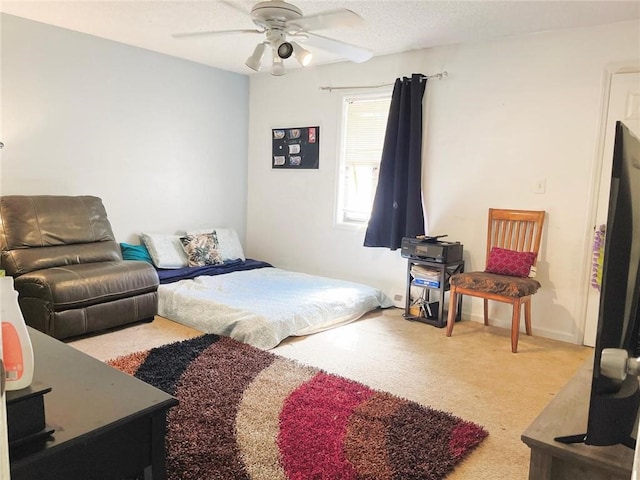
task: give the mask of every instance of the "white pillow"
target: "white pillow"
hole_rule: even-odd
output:
[[[187,231],[187,235],[196,235],[206,233],[210,233],[215,231],[218,242],[218,249],[222,257],[223,261],[239,259],[243,261],[246,259],[244,254],[243,249],[236,231],[232,228],[210,228],[206,229],[203,229],[191,231]]]
[[[188,259],[178,235],[164,234],[156,234],[140,233],[140,239],[147,248],[155,266],[159,268],[174,269],[188,267]]]

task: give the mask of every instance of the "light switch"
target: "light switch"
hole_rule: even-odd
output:
[[[533,193],[538,194],[544,194],[546,189],[546,178],[539,178],[541,179],[537,179],[533,182],[532,191]]]

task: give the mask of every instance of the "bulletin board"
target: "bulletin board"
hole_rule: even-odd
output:
[[[280,128],[272,130],[272,169],[319,169],[319,126],[306,127]]]

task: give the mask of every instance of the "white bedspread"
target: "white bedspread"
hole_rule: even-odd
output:
[[[358,319],[367,312],[376,308],[393,306],[393,302],[380,290],[361,284],[288,271],[276,268],[261,268],[213,276],[203,276],[160,286],[158,290],[159,300],[158,315],[206,332],[227,336],[262,349],[273,348],[289,335],[306,335]]]

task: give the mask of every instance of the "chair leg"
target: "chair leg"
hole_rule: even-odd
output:
[[[511,339],[512,353],[517,353],[517,348],[519,336],[520,313],[521,307],[521,301],[519,298],[513,303],[512,324]]]
[[[530,336],[532,335],[531,324],[531,299],[529,296],[524,303],[524,310],[525,324],[526,334]]]
[[[455,319],[457,315],[457,296],[456,287],[451,284],[449,294],[449,305],[447,323],[446,332],[446,336],[449,337],[452,335],[452,331],[455,323]]]
[[[488,301],[487,299],[483,299],[484,305],[484,325],[487,326],[489,325],[488,318]]]

